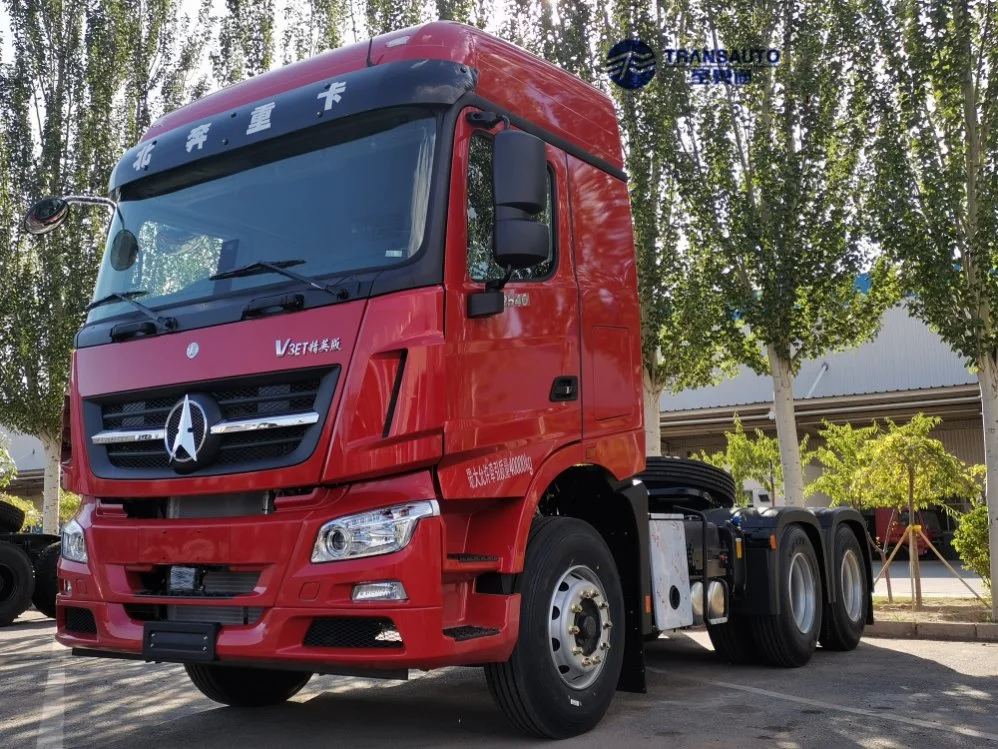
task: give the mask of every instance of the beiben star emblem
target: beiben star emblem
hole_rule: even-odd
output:
[[[176,404],[167,417],[165,433],[165,445],[171,464],[197,463],[198,453],[204,445],[208,431],[208,419],[204,409],[197,401],[193,401],[186,394],[183,400]]]

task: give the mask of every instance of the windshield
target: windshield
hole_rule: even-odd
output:
[[[322,128],[320,134],[306,132],[285,136],[249,153],[234,153],[212,164],[196,162],[175,174],[150,178],[126,187],[112,222],[93,298],[137,290],[148,292],[137,298],[146,306],[161,307],[278,283],[296,283],[270,273],[211,281],[209,276],[260,261],[301,260],[292,270],[308,277],[328,276],[402,263],[419,251],[424,236],[437,120],[429,112],[384,113]],[[127,302],[116,301],[91,310],[89,322],[132,310]]]

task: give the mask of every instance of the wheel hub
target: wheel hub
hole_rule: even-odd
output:
[[[569,569],[556,584],[551,601],[551,617],[549,625],[552,658],[555,666],[563,681],[573,688],[584,689],[596,679],[603,668],[610,646],[610,633],[613,626],[604,588],[597,575],[588,567],[580,565]]]
[[[789,567],[789,579],[788,584],[790,596],[790,608],[797,629],[804,634],[810,633],[816,616],[816,602],[815,579],[811,568],[805,556],[798,552],[792,557]]]
[[[843,556],[840,573],[842,601],[846,613],[849,619],[855,623],[861,620],[863,608],[863,584],[859,561],[853,549],[847,549]]]

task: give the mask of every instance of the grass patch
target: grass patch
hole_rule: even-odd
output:
[[[911,598],[894,595],[894,603],[888,603],[886,595],[873,595],[875,621],[957,622],[988,623],[992,621],[990,606],[986,608],[977,598],[965,598],[923,597],[922,609],[916,612],[912,610]]]

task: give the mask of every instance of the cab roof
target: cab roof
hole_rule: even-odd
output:
[[[623,162],[618,123],[613,103],[602,91],[554,65],[512,44],[471,26],[449,21],[436,21],[391,32],[264,73],[217,91],[161,117],[145,133],[140,142],[156,138],[179,127],[335,76],[394,61],[427,59],[448,61],[468,66],[478,71],[476,94],[550,132],[622,171]]]

